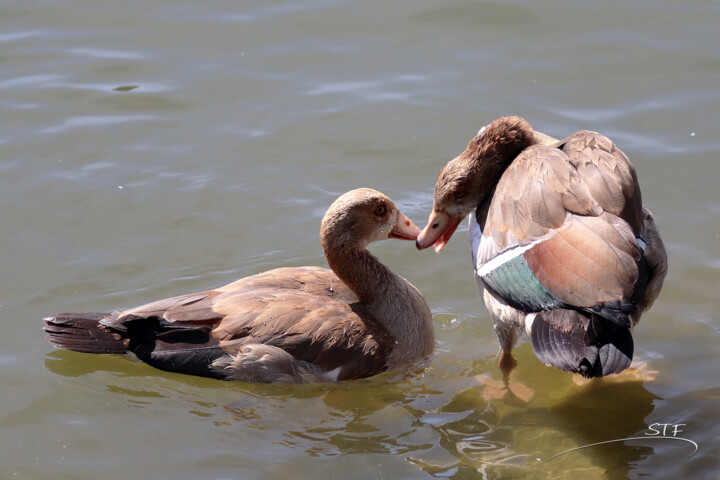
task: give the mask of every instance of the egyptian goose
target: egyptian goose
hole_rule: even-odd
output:
[[[385,195],[370,189],[358,189],[342,195],[329,208],[323,218],[320,234],[322,247],[331,270],[314,266],[281,268],[244,278],[217,289],[170,298],[127,310],[108,313],[65,313],[45,318],[44,329],[50,342],[59,348],[90,353],[133,353],[141,360],[162,370],[241,381],[269,383],[293,383],[355,379],[406,365],[430,354],[434,343],[431,312],[421,293],[405,279],[393,273],[365,248],[369,243],[389,238],[415,240],[420,230]]]
[[[643,207],[635,169],[628,159],[605,135],[583,130],[561,141],[535,131],[520,117],[503,117],[484,128],[469,143],[464,152],[449,162],[439,173],[435,187],[433,209],[428,222],[416,241],[419,250],[434,245],[437,252],[441,251],[462,219],[469,215],[469,233],[475,274],[501,346],[500,367],[507,376],[516,363],[510,352],[519,336],[528,335],[535,353],[541,362],[591,378],[620,372],[630,365],[633,354],[632,328],[659,295],[667,270],[665,249],[651,213]]]

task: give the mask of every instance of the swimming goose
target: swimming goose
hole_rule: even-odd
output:
[[[517,339],[527,334],[537,357],[545,364],[588,377],[599,377],[622,371],[630,365],[634,348],[631,330],[659,294],[667,271],[665,250],[652,214],[644,208],[634,166],[609,138],[591,131],[580,131],[561,141],[535,131],[520,117],[502,117],[485,127],[470,141],[465,151],[446,165],[438,174],[431,217],[416,241],[419,250],[434,245],[437,252],[441,251],[462,219],[469,216],[469,232],[474,271],[500,343],[500,367],[507,376],[516,363],[510,352]]]
[[[45,318],[45,331],[50,342],[59,348],[90,353],[133,353],[141,360],[162,370],[248,382],[293,383],[355,379],[406,365],[430,354],[434,343],[431,312],[421,293],[405,279],[393,273],[365,248],[369,243],[389,238],[415,240],[420,230],[385,195],[370,189],[358,189],[344,194],[330,206],[323,218],[320,234],[322,247],[331,270],[314,266],[281,268],[244,278],[217,289],[170,298],[127,310],[108,313],[65,313]]]

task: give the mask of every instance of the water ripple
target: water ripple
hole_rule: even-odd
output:
[[[83,90],[91,90],[112,93],[126,93],[132,91],[146,93],[151,93],[164,92],[174,90],[174,87],[157,82],[136,82],[131,85],[119,85],[116,83],[104,83],[52,82],[46,86]]]
[[[137,52],[110,50],[97,48],[76,48],[68,50],[69,53],[87,56],[94,58],[113,59],[140,59],[146,56]]]
[[[0,34],[0,42],[12,42],[32,37],[43,35],[43,32],[37,31],[20,31],[22,32],[17,32]]]
[[[75,128],[83,128],[104,126],[115,125],[124,123],[145,121],[162,119],[162,117],[154,115],[118,115],[116,116],[80,116],[67,118],[62,124],[55,126],[46,128],[39,130],[39,133],[46,134],[56,133]]]
[[[36,75],[25,76],[8,79],[0,82],[0,90],[4,89],[22,87],[31,87],[53,81],[57,81],[63,78],[66,78],[66,76],[55,74],[40,74]]]

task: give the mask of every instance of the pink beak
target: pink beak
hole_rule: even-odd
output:
[[[441,210],[433,210],[429,218],[427,226],[419,233],[416,241],[416,245],[419,250],[427,248],[434,244],[434,250],[438,253],[443,249],[455,231],[462,219],[459,217],[454,217]]]
[[[416,240],[421,230],[407,217],[398,210],[397,215],[396,222],[388,237],[388,238],[392,238],[406,240]]]

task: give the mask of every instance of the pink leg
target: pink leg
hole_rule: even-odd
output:
[[[503,376],[506,380],[508,378],[511,372],[516,366],[517,362],[509,351],[501,350],[499,357],[499,366],[503,374]]]

